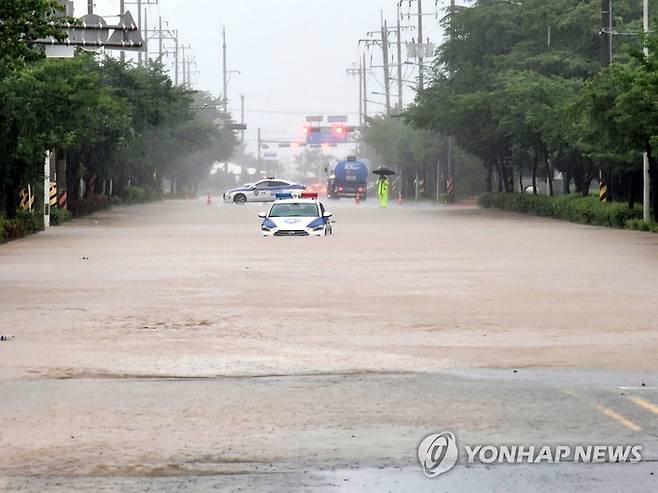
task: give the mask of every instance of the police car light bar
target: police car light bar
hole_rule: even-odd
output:
[[[317,199],[318,197],[318,193],[306,192],[304,192],[301,194],[301,198],[304,199]]]
[[[293,197],[292,193],[277,193],[276,196],[276,200],[281,200],[292,199]]]

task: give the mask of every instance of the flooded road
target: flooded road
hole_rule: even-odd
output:
[[[258,237],[258,204],[241,207],[174,201],[109,211],[0,248],[0,334],[15,334],[15,341],[0,344],[0,488],[29,491],[216,490],[475,491],[497,479],[502,490],[535,488],[540,481],[549,492],[566,483],[583,492],[605,484],[643,492],[657,489],[658,422],[658,236],[477,211],[408,206],[381,211],[372,204],[328,203],[335,213],[335,237],[320,239],[265,239]],[[449,430],[466,443],[506,444],[639,443],[645,447],[643,464],[472,466],[461,460],[452,472],[434,480],[426,479],[416,459],[418,443],[428,434]]]

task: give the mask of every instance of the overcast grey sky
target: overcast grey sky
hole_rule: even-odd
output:
[[[155,27],[160,14],[170,29],[178,29],[182,43],[191,45],[200,73],[193,76],[194,87],[218,96],[220,92],[221,43],[220,36],[222,24],[226,27],[230,69],[242,72],[232,75],[229,88],[230,108],[239,121],[240,95],[245,94],[249,129],[247,136],[252,152],[257,128],[262,128],[264,137],[277,139],[300,137],[305,115],[318,114],[349,114],[352,123],[358,123],[358,82],[345,73],[364,51],[357,44],[359,39],[380,26],[380,10],[391,24],[395,23],[397,15],[397,0],[159,0],[159,5],[150,7],[148,16],[149,28]],[[95,0],[96,13],[105,17],[119,13],[119,0]],[[426,16],[425,35],[438,43],[442,35],[436,17]],[[383,92],[383,72],[378,67],[370,78],[370,90]],[[367,55],[374,65],[381,65],[382,60],[380,48],[371,48]],[[87,0],[75,0],[76,15],[81,16],[87,11]],[[128,9],[136,15],[135,0],[126,0]],[[426,12],[433,11],[435,2],[426,0]],[[417,75],[408,68],[404,71],[411,80]],[[370,104],[371,111],[381,111],[381,106]],[[405,94],[407,102],[414,96],[410,89]],[[409,1],[405,0],[402,11],[409,11]],[[151,41],[150,50],[157,50],[157,41]],[[381,96],[371,95],[370,100],[383,101]],[[416,34],[410,31],[406,36],[410,40]],[[403,22],[416,24],[416,18]]]

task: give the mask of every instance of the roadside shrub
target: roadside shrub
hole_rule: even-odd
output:
[[[43,216],[41,213],[33,212],[27,212],[21,211],[17,213],[16,221],[21,232],[22,236],[24,236],[38,232],[43,230],[44,223],[43,222]]]
[[[72,216],[70,212],[66,209],[52,208],[50,212],[50,221],[52,226],[59,226],[71,220]]]
[[[103,195],[91,194],[83,199],[79,199],[72,203],[72,212],[75,217],[79,217],[91,214],[98,211],[105,209],[109,206],[109,199]]]
[[[146,196],[148,201],[152,201],[159,200],[161,197],[161,192],[151,187],[147,186],[144,188],[146,192]]]
[[[11,220],[0,216],[0,242],[3,242],[18,239],[42,230],[43,228],[43,217],[40,213],[19,211],[15,219]]]
[[[147,192],[145,188],[133,186],[131,186],[126,189],[124,196],[122,197],[126,203],[133,204],[138,204],[143,203],[147,201]]]
[[[489,193],[479,196],[479,205],[484,208],[494,208],[512,212],[516,212],[545,217],[551,217],[578,223],[619,228],[628,227],[629,221],[641,219],[642,213],[638,208],[631,209],[624,203],[617,202],[601,203],[598,198],[594,196],[584,197],[574,194],[552,197],[541,195],[536,195],[493,193]]]
[[[119,206],[123,204],[123,200],[118,196],[111,196],[110,199],[110,206],[114,207],[115,206]]]
[[[658,233],[658,223],[654,222],[647,222],[642,219],[631,219],[626,222],[625,228],[640,231]]]
[[[130,186],[123,192],[121,197],[126,204],[141,204],[157,200],[161,198],[161,194],[156,190],[148,186],[140,187],[134,186]]]
[[[2,216],[0,216],[0,244],[6,242],[7,240],[5,236],[5,226],[7,222],[7,219]]]

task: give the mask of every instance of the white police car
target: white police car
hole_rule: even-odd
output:
[[[295,198],[293,193],[282,193],[276,195],[276,200],[270,207],[269,212],[258,214],[263,221],[261,225],[261,234],[267,237],[271,236],[286,237],[313,236],[325,236],[332,235],[333,231],[331,219],[332,213],[326,211],[323,204],[317,200],[318,195],[314,193],[301,193],[299,197]]]
[[[226,203],[244,204],[248,202],[270,202],[275,200],[277,194],[286,192],[301,191],[306,190],[304,185],[286,180],[269,178],[253,184],[248,184],[241,187],[230,190],[223,194],[223,198]]]

